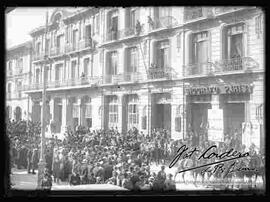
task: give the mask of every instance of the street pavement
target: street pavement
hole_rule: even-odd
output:
[[[36,174],[28,174],[26,169],[12,169],[12,174],[10,175],[11,183],[12,183],[11,187],[12,189],[23,190],[35,190],[37,187],[37,172],[36,170]],[[112,185],[103,184],[87,185],[71,186],[66,182],[61,182],[57,184],[53,182],[52,190],[94,190],[126,190],[123,188],[118,186]],[[186,176],[186,180],[190,182],[184,183],[182,180],[180,175],[178,174],[176,178],[176,190],[178,191],[191,190],[213,190],[213,187],[209,187],[205,185],[200,184],[195,186],[192,182],[192,178],[187,172]],[[152,164],[150,167],[151,172],[153,172],[157,173],[161,170],[161,166],[159,165]],[[176,171],[176,168],[170,168],[166,166],[164,171],[168,174],[170,173],[174,175]],[[259,182],[257,188],[262,188],[262,186]],[[214,189],[218,190],[218,187]]]
[[[10,175],[10,179],[12,184],[11,187],[12,189],[21,190],[35,190],[37,187],[37,172],[36,170],[36,174],[28,174],[27,170],[25,169],[12,169],[12,174]]]

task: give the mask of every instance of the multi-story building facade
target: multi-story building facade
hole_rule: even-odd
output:
[[[6,117],[12,120],[28,119],[29,115],[28,112],[29,104],[29,100],[28,95],[23,92],[23,86],[29,83],[31,72],[31,52],[32,50],[31,41],[18,45],[8,49],[6,55]]]
[[[142,7],[116,8],[86,8],[75,13],[69,13],[64,10],[57,9],[50,17],[47,35],[44,26],[32,31],[34,52],[32,64],[32,72],[31,85],[25,89],[31,97],[32,106],[31,111],[33,120],[40,120],[41,100],[43,69],[46,65],[45,76],[47,85],[49,124],[49,129],[57,133],[63,132],[66,126],[84,125],[93,129],[116,127],[123,133],[133,126],[148,134],[153,128],[165,128],[169,130],[173,138],[183,138],[187,130],[192,129],[197,132],[200,126],[208,126],[213,131],[222,131],[226,133],[232,130],[242,131],[243,123],[263,123],[263,110],[264,48],[264,13],[260,8],[252,7]],[[44,60],[45,48],[47,46],[49,60]],[[212,123],[221,124],[220,128],[212,129]],[[221,139],[213,132],[212,138]]]

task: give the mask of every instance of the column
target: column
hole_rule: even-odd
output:
[[[123,103],[124,95],[120,94],[121,95],[117,95],[118,101],[118,120],[117,127],[119,132],[124,132],[122,131],[123,127],[123,113],[122,115],[123,111],[123,105],[124,107]]]
[[[50,111],[50,120],[49,124],[48,131],[50,134],[53,132],[51,126],[51,124],[54,120],[54,100],[52,97],[49,103]]]
[[[82,125],[82,105],[83,101],[82,103],[82,97],[80,97],[79,99],[78,97],[79,111],[79,120],[78,121],[79,125]]]
[[[151,118],[152,110],[152,97],[151,90],[148,91],[148,94],[147,98],[148,96],[147,111],[147,127],[148,133],[150,136],[151,132],[151,130],[152,120],[151,122],[152,116]]]
[[[61,131],[62,135],[65,131],[65,129],[67,125],[67,110],[68,102],[67,97],[63,97],[65,98],[62,98],[62,118]]]

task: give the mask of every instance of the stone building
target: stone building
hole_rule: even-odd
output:
[[[237,130],[241,133],[246,133],[244,129],[257,125],[262,129],[263,121],[264,85],[264,13],[260,8],[252,7],[150,7],[108,8],[85,8],[74,13],[70,13],[63,9],[56,9],[50,17],[48,27],[48,32],[45,36],[45,26],[39,27],[31,32],[34,50],[32,64],[33,73],[31,79],[31,85],[26,86],[25,90],[31,96],[31,106],[32,120],[40,120],[41,100],[43,69],[45,65],[45,78],[47,83],[48,107],[48,130],[52,130],[56,133],[63,133],[66,126],[84,125],[92,129],[117,127],[119,131],[125,132],[133,126],[148,134],[154,128],[167,128],[174,139],[184,138],[188,130],[200,131],[200,126],[209,127],[211,139],[221,142],[225,133]],[[44,60],[45,47],[47,47],[49,60]],[[254,133],[253,137],[257,142],[263,138]]]
[[[29,83],[31,72],[31,52],[32,50],[31,41],[9,48],[6,52],[6,118],[13,120],[28,119],[29,115],[28,113],[29,105],[29,99],[27,95],[22,91],[23,86]]]

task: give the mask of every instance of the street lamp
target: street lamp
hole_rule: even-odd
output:
[[[40,157],[38,165],[38,184],[37,189],[42,189],[41,183],[46,165],[44,150],[45,144],[45,136],[46,118],[46,85],[45,78],[46,80],[45,74],[45,70],[48,58],[47,53],[48,52],[47,49],[46,42],[45,45],[45,53],[44,57],[43,74],[43,83],[42,100],[41,125],[41,134]],[[47,37],[48,25],[48,10],[46,13],[46,18],[45,37],[45,41]]]

